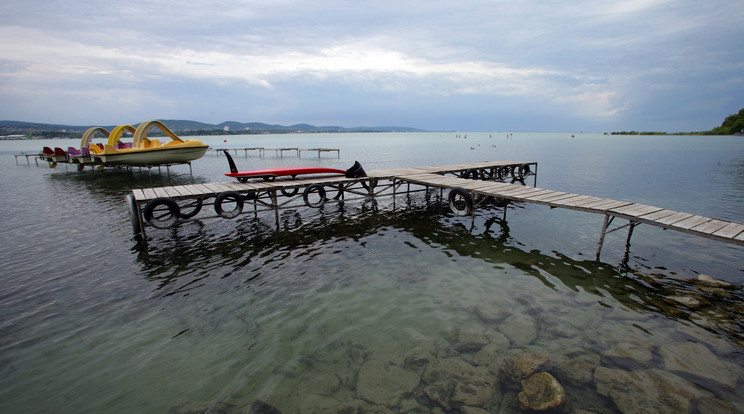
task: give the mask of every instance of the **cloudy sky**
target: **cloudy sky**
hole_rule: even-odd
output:
[[[188,119],[212,123],[227,121],[353,126],[406,126],[429,130],[470,131],[690,131],[711,129],[744,106],[744,1],[698,0],[485,1],[473,0],[263,0],[259,1],[203,0],[0,0],[0,119],[81,125],[137,123],[149,119]]]

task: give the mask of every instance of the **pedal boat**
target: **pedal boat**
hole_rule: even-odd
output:
[[[143,122],[136,129],[129,125],[118,126],[109,134],[107,143],[103,145],[103,150],[97,145],[82,142],[83,148],[87,148],[90,155],[91,163],[115,166],[119,165],[128,166],[150,166],[170,164],[186,163],[201,158],[207,151],[208,145],[197,139],[189,139],[184,141],[158,120]],[[168,142],[162,143],[156,139],[147,138],[147,134],[152,127],[156,127],[172,139]],[[134,134],[131,144],[122,142],[121,138],[126,130]],[[84,140],[91,137],[84,134]]]

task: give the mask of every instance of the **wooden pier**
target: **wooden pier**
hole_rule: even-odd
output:
[[[324,176],[290,180],[260,181],[241,183],[236,181],[134,190],[127,198],[134,231],[145,236],[145,224],[161,228],[172,226],[179,220],[188,219],[198,214],[204,203],[213,205],[217,217],[233,218],[242,213],[245,202],[253,203],[252,214],[273,210],[279,229],[279,210],[304,206],[319,207],[330,199],[341,200],[367,199],[371,197],[393,196],[393,206],[403,184],[410,193],[411,186],[424,188],[417,191],[427,191],[431,187],[449,191],[448,199],[451,210],[460,216],[474,215],[475,209],[487,203],[503,208],[504,220],[509,202],[524,202],[605,215],[597,250],[598,260],[606,234],[628,227],[627,246],[634,229],[638,224],[646,224],[744,246],[744,224],[716,219],[643,204],[537,188],[537,162],[496,161],[480,163],[370,171],[363,178],[348,178],[341,176]],[[627,220],[626,224],[610,229],[611,225],[616,218]],[[532,178],[533,186],[524,185],[527,178]]]
[[[236,154],[240,151],[244,152],[245,156],[248,156],[248,152],[258,151],[259,157],[264,157],[266,153],[273,151],[277,157],[283,158],[285,152],[292,153],[297,157],[300,158],[303,152],[316,152],[319,159],[322,153],[330,153],[334,152],[337,154],[337,158],[340,158],[340,149],[334,148],[310,148],[306,149],[297,147],[279,148],[250,147],[246,148],[210,148],[208,150],[210,154],[214,152],[217,156],[222,151],[230,151]]]

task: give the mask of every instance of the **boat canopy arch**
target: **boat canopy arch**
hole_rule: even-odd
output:
[[[137,127],[133,140],[132,144],[134,148],[138,148],[141,142],[144,142],[147,138],[147,134],[152,127],[157,127],[164,133],[173,140],[179,142],[185,142],[174,133],[166,126],[160,121],[156,120],[150,120],[142,123]]]
[[[104,134],[107,139],[111,133],[103,127],[91,127],[84,132],[82,136],[81,145],[80,149],[87,148],[90,144],[95,133],[98,132]]]
[[[113,129],[109,136],[107,144],[115,147],[117,142],[119,142],[121,137],[126,130],[132,133],[136,133],[136,129],[130,125],[120,125]]]

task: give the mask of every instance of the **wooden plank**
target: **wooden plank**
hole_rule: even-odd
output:
[[[638,217],[639,218],[645,220],[653,221],[655,222],[659,219],[667,217],[675,214],[678,212],[672,210],[662,209],[662,210]]]
[[[569,194],[570,193],[555,191],[551,191],[548,193],[534,196],[530,196],[529,199],[533,201],[541,202],[551,198],[558,197],[560,196]]]
[[[229,189],[224,186],[219,184],[220,183],[206,183],[202,185],[207,188],[211,193],[216,194],[229,190]]]
[[[600,198],[592,196],[587,196],[591,198],[589,198],[575,202],[572,203],[573,206],[582,208],[587,209],[593,209],[593,206],[597,204],[599,202],[605,202],[605,199]]]
[[[594,204],[588,207],[599,212],[606,212],[614,208],[618,208],[632,204],[631,202],[616,200],[611,200],[607,199],[610,201],[602,203]]]
[[[167,193],[169,197],[174,198],[179,198],[182,196],[181,195],[174,187],[170,186],[166,187],[161,188]]]
[[[660,224],[670,225],[677,222],[687,219],[693,216],[693,214],[687,213],[679,212],[669,216],[659,219],[655,221]]]
[[[730,222],[725,226],[718,230],[713,233],[713,235],[726,238],[733,238],[743,232],[744,232],[744,224]]]
[[[578,206],[585,201],[589,200],[593,198],[592,196],[580,195],[582,196],[575,197],[568,199],[562,200],[556,204],[558,204],[567,207],[576,207]]]
[[[155,192],[152,188],[147,188],[149,189],[144,189],[142,190],[144,194],[144,200],[150,200],[156,198],[157,196]]]
[[[205,196],[210,196],[214,194],[214,191],[213,191],[209,188],[203,184],[194,184],[193,186],[195,193]]]
[[[556,191],[540,189],[538,187],[535,192],[523,197],[523,199],[533,202],[534,201],[538,198],[546,196],[554,195]]]
[[[529,187],[518,185],[511,185],[512,187],[507,189],[501,190],[498,191],[498,194],[503,195],[516,196],[523,193],[528,192],[535,189],[533,187]]]
[[[567,193],[562,195],[550,198],[544,199],[541,201],[555,207],[559,206],[559,202],[560,203],[565,200],[580,196],[579,194],[571,193]]]
[[[622,207],[617,208],[610,210],[611,212],[627,216],[635,217],[640,216],[654,212],[662,210],[662,208],[640,204],[635,203],[630,205]]]
[[[704,223],[711,220],[710,218],[696,215],[693,216],[670,225],[670,227],[673,227],[686,230]]]
[[[134,198],[136,201],[139,200],[145,199],[145,197],[144,192],[140,189],[135,189],[131,191]]]
[[[157,197],[169,197],[169,195],[162,186],[161,188],[157,188],[153,189]]]
[[[702,233],[711,234],[727,225],[727,222],[719,220],[711,219],[711,220],[700,225],[694,227],[689,230],[696,231]]]
[[[193,185],[184,185],[186,186],[182,186],[178,187],[182,193],[191,196],[198,195],[199,193]]]

